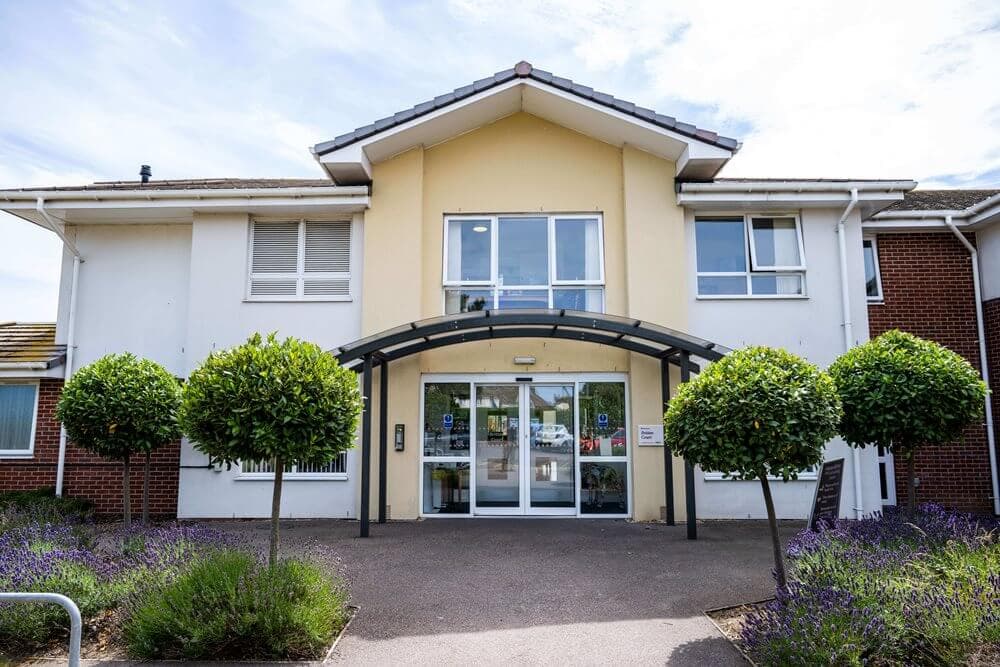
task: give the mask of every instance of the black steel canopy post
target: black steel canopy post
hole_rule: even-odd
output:
[[[675,526],[675,520],[673,470],[673,457],[671,449],[664,440],[663,454],[664,458],[665,521],[668,526]],[[668,359],[664,358],[661,362],[661,382],[662,412],[665,413],[669,405],[670,397],[670,381],[669,372],[670,364]]]
[[[362,382],[363,405],[362,422],[362,443],[360,521],[360,537],[368,537],[370,532],[369,519],[370,510],[371,456],[371,435],[372,425],[371,420],[372,364],[371,355],[365,355],[363,359]]]
[[[387,444],[388,422],[388,360],[382,358],[380,362],[379,421],[379,467],[378,494],[379,498],[378,517],[378,523],[385,524],[387,517]]]
[[[687,460],[685,462],[685,487],[687,534],[688,539],[693,540],[697,539],[696,508],[694,466]],[[680,357],[680,368],[681,382],[684,383],[690,381],[690,355],[687,351],[682,351]]]

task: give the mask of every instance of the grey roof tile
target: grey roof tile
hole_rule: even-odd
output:
[[[884,209],[882,211],[956,210],[963,210],[1000,194],[1000,189],[938,189],[936,190],[913,190],[907,193],[902,201],[896,202]]]
[[[482,78],[470,84],[416,105],[411,109],[403,111],[369,125],[339,136],[333,140],[316,144],[313,150],[318,156],[372,135],[377,132],[411,120],[435,109],[439,109],[471,95],[518,78],[530,78],[610,108],[618,110],[658,126],[734,152],[740,148],[739,140],[719,136],[714,131],[698,129],[694,124],[679,122],[674,118],[614,97],[606,93],[595,92],[592,88],[532,67],[529,63],[521,61],[515,67],[498,72],[491,77]]]

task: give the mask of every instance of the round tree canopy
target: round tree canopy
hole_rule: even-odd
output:
[[[76,371],[64,388],[55,413],[66,429],[68,437],[77,445],[106,458],[121,460],[134,453],[149,451],[182,437],[176,418],[181,392],[179,381],[157,363],[126,353],[106,356]]]
[[[335,358],[314,344],[290,338],[279,342],[273,333],[266,340],[254,333],[244,345],[210,355],[190,376],[184,388],[180,417],[182,427],[196,448],[222,461],[281,459],[286,462],[325,463],[341,452],[353,446],[362,401],[355,373],[340,366]]]
[[[961,356],[938,344],[894,329],[851,350],[840,357],[829,369],[842,399],[844,410],[839,432],[850,445],[860,447],[870,444],[886,447],[897,453],[905,453],[925,444],[944,444],[958,439],[964,428],[982,417],[987,388],[976,370]]]
[[[748,347],[734,352],[711,364],[692,381],[681,385],[665,416],[665,438],[675,453],[706,470],[721,471],[742,479],[755,479],[761,471],[787,480],[796,478],[798,473],[821,462],[825,443],[836,434],[841,408],[832,380],[812,364],[786,351],[764,347]]]

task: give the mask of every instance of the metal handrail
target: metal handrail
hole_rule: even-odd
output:
[[[55,593],[9,592],[0,592],[0,601],[8,600],[13,601],[42,602],[50,602],[58,604],[64,608],[69,614],[71,623],[69,651],[69,667],[79,667],[80,663],[82,624],[81,614],[76,604],[67,596]]]

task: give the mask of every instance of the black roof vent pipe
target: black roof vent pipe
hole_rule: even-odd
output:
[[[140,174],[142,184],[148,183],[152,175],[151,168],[149,165],[141,165]]]

